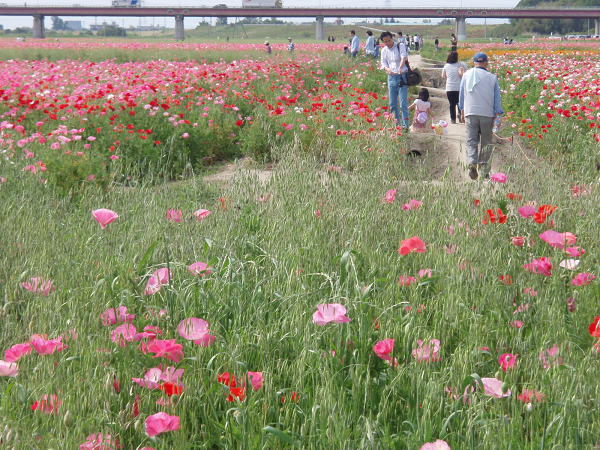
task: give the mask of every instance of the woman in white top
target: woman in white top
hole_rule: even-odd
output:
[[[457,109],[459,101],[459,96],[461,80],[464,72],[467,70],[467,66],[458,60],[459,56],[458,52],[454,51],[449,53],[446,64],[442,70],[442,78],[447,80],[446,83],[446,91],[450,109],[451,123],[455,124],[457,116]],[[460,121],[460,113],[458,116]]]

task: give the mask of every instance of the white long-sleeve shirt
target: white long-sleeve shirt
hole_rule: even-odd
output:
[[[353,39],[352,37],[351,47],[351,51],[354,52],[354,51],[358,52],[359,50],[359,40],[358,36],[354,35]]]
[[[375,50],[375,41],[373,37],[374,36],[369,36],[366,42],[366,48],[365,46],[366,54],[374,54]]]
[[[408,53],[406,49],[406,45],[402,43],[396,44],[391,48],[384,46],[381,52],[381,65],[384,70],[388,68],[395,74],[403,73],[409,71],[405,64],[401,64],[403,58],[408,58]]]

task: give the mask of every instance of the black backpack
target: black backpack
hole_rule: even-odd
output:
[[[407,77],[407,81],[406,85],[410,86],[414,86],[419,85],[422,83],[422,76],[419,70],[418,69],[412,70],[410,66],[407,57],[406,66],[408,69],[407,73],[406,71]],[[398,42],[397,46],[399,53],[400,51],[400,47],[399,49],[400,44]]]

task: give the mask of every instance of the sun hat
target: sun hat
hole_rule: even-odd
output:
[[[288,40],[292,40],[292,37],[288,37]]]
[[[473,61],[476,62],[487,62],[488,60],[488,58],[486,54],[482,52],[477,52],[473,57]]]

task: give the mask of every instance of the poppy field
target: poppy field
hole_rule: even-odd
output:
[[[406,157],[411,139],[394,128],[389,116],[385,79],[372,61],[345,59],[334,45],[303,45],[292,58],[282,49],[269,58],[251,45],[205,46],[158,44],[118,50],[136,53],[135,62],[105,58],[101,47],[88,59],[66,60],[76,43],[27,44],[23,51],[55,52],[52,57],[0,61],[0,224],[0,448],[111,450],[302,448],[388,449],[596,448],[600,439],[600,342],[598,188],[599,93],[595,44],[568,52],[541,41],[538,49],[495,48],[489,68],[499,75],[506,114],[501,135],[539,152],[534,160],[518,152],[487,180],[465,183],[431,179],[429,166]],[[228,183],[208,183],[199,174],[212,163],[241,156],[277,163],[266,182],[241,164]],[[197,52],[194,60],[169,59],[168,53]]]

